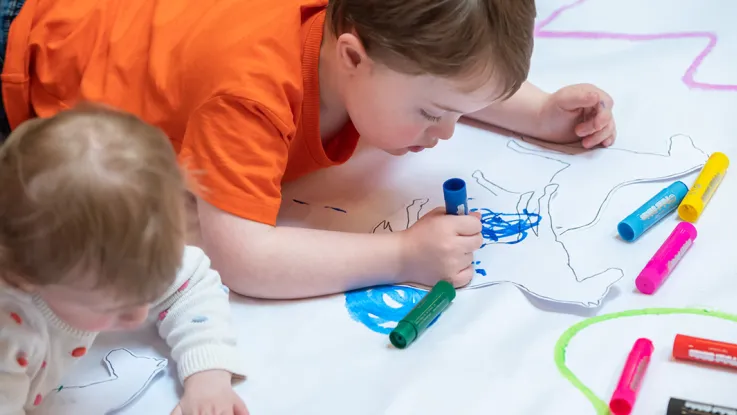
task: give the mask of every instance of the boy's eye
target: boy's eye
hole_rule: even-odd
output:
[[[423,117],[430,121],[435,123],[440,121],[441,117],[431,115],[423,109],[421,109],[420,112]]]

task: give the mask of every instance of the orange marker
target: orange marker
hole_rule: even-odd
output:
[[[675,337],[672,354],[676,360],[685,360],[713,365],[728,368],[737,369],[737,345],[728,343],[704,339],[679,334]]]

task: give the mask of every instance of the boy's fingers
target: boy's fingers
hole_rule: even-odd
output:
[[[613,129],[613,125],[609,124],[606,128],[593,134],[586,137],[582,140],[582,144],[584,148],[592,148],[602,143],[606,140],[612,137]]]
[[[480,249],[484,242],[483,236],[479,233],[471,236],[462,236],[462,246],[469,255],[472,255],[476,250]]]
[[[459,272],[453,279],[453,284],[455,288],[459,288],[464,286],[468,284],[472,279],[475,272],[474,268],[472,264],[471,264]]]
[[[473,215],[464,215],[458,217],[456,221],[456,231],[458,235],[465,236],[471,236],[479,234],[482,230],[482,226],[481,222],[477,216]]]
[[[559,99],[558,106],[563,109],[568,111],[572,111],[584,108],[588,108],[597,106],[601,100],[599,94],[594,91],[583,91],[582,88],[572,87],[561,91],[561,95]]]
[[[249,412],[246,407],[244,403],[240,402],[236,403],[233,409],[234,409],[234,415],[249,415]]]
[[[600,110],[592,117],[582,122],[575,126],[575,133],[580,137],[588,136],[600,131],[609,125],[613,123],[613,117],[611,111],[607,110]]]

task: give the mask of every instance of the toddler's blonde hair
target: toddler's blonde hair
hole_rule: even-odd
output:
[[[85,276],[94,278],[95,286],[123,298],[144,302],[152,300],[173,282],[183,254],[185,233],[185,181],[177,163],[175,152],[164,133],[134,116],[98,105],[84,104],[51,117],[26,121],[13,132],[0,150],[0,270],[6,282],[39,286],[64,283]]]

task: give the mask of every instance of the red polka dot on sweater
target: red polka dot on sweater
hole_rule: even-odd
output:
[[[11,311],[10,316],[18,325],[22,324],[22,320],[20,316],[16,313]]]
[[[168,313],[168,310],[163,310],[165,311],[160,312],[158,316],[158,320],[161,321],[165,319]]]
[[[17,355],[16,359],[17,363],[22,367],[27,367],[28,365],[28,361],[26,357],[25,353],[21,352]]]
[[[75,357],[81,357],[86,354],[86,350],[87,351],[85,347],[77,347],[79,348],[75,348],[71,353],[72,356]]]
[[[36,406],[40,405],[43,399],[41,395],[39,394],[37,394],[34,401],[34,406]]]
[[[183,291],[188,287],[189,281],[190,280],[186,280],[178,289],[178,292],[182,292]]]
[[[46,361],[45,360],[42,362],[41,369],[44,369],[47,365]]]

